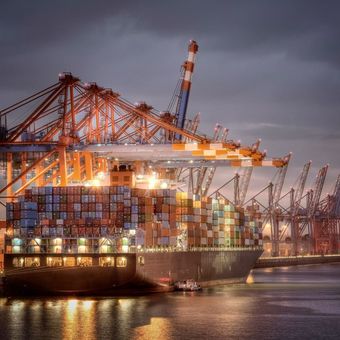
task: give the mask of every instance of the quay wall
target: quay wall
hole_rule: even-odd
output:
[[[282,267],[285,266],[304,265],[313,264],[320,264],[327,263],[340,262],[340,253],[335,255],[317,255],[301,256],[279,257],[265,257],[259,258],[254,267],[255,268]]]

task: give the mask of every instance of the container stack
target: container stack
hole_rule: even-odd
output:
[[[184,241],[186,246],[191,247],[212,246],[213,244],[211,199],[206,197],[202,198],[198,195],[194,195],[184,192],[177,192],[176,197],[176,213],[177,229],[180,234],[185,235],[185,239]]]
[[[145,246],[146,242],[146,231],[148,231],[148,236],[150,236],[151,240],[150,244],[152,245],[153,209],[152,199],[150,195],[149,191],[140,189],[131,189],[131,207],[130,211],[131,215],[131,225],[125,225],[125,229],[133,230],[136,231],[135,239],[132,243],[138,246]]]
[[[150,191],[150,196],[152,197],[153,209],[153,224],[155,232],[154,233],[154,237],[157,238],[157,242],[155,243],[156,240],[153,240],[155,245],[164,246],[176,246],[177,244],[178,229],[176,223],[176,190],[164,189],[155,189]]]
[[[11,224],[13,228],[12,227],[11,234],[14,236],[26,236],[33,235],[36,226],[38,222],[38,210],[36,202],[18,201],[20,202],[7,203],[6,208],[6,221]]]
[[[18,202],[7,204],[7,233],[8,239],[6,251],[10,252],[51,253],[108,253],[136,247],[156,248],[161,247],[177,247],[181,249],[200,247],[248,247],[262,245],[261,224],[247,211],[237,208],[225,199],[214,199],[168,189],[140,189],[123,186],[97,187],[73,186],[68,187],[36,187],[25,191],[25,195],[19,198]]]
[[[193,219],[193,195],[186,192],[176,192],[176,222],[179,233],[184,236],[182,240],[183,244],[183,248],[194,245],[194,232],[195,234]]]
[[[213,226],[213,242],[214,246],[241,247],[258,246],[262,244],[261,222],[260,222],[247,213],[245,213],[243,208],[235,208],[235,206],[227,200],[221,198],[212,200]]]

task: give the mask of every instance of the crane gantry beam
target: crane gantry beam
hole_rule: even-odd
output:
[[[6,138],[0,141],[0,151],[14,156],[8,157],[7,167],[11,170],[18,153],[26,153],[21,175],[7,183],[5,187],[0,189],[0,193],[22,181],[20,187],[10,191],[19,194],[22,189],[34,183],[46,183],[46,174],[51,172],[60,184],[66,185],[70,179],[81,180],[80,164],[85,164],[85,174],[87,179],[93,179],[93,172],[89,169],[95,165],[94,159],[103,156],[118,158],[122,161],[152,161],[155,166],[173,169],[174,165],[181,166],[191,172],[197,174],[196,180],[191,183],[195,193],[209,173],[208,169],[214,169],[218,166],[260,166],[283,167],[286,159],[267,159],[265,153],[226,139],[227,129],[221,130],[222,135],[218,138],[210,138],[197,132],[199,116],[183,128],[176,126],[176,119],[171,113],[161,113],[144,103],[133,104],[124,99],[117,93],[93,83],[84,83],[70,73],[59,74],[59,83],[58,83],[1,111],[1,116],[15,115],[17,109],[23,109],[28,102],[31,106],[38,98],[40,102],[31,113],[28,112],[19,124],[10,126]],[[58,162],[51,161],[43,164],[55,152],[58,156]],[[196,169],[192,172],[192,164],[197,164],[201,170]],[[76,169],[70,178],[68,168]],[[67,154],[76,155],[77,162],[72,161],[74,156],[68,157]],[[178,142],[178,135],[183,136],[182,142]],[[22,138],[26,132],[29,137]],[[31,180],[27,181],[29,172]],[[173,165],[167,162],[173,160]]]

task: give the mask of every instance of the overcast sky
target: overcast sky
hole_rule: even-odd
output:
[[[313,161],[311,184],[319,167],[330,162],[326,191],[331,188],[340,169],[340,1],[277,1],[273,0],[263,1],[187,1],[183,0],[165,1],[79,1],[27,1],[3,0],[0,6],[0,109],[5,107],[34,92],[56,82],[59,71],[70,71],[85,81],[94,81],[105,87],[110,87],[132,102],[143,100],[160,110],[166,109],[179,76],[180,66],[186,57],[188,40],[195,39],[199,47],[189,106],[189,115],[202,112],[200,130],[210,135],[216,122],[230,129],[230,137],[251,145],[258,137],[262,139],[261,149],[267,149],[269,156],[277,157],[294,152],[287,178],[287,191],[308,159]],[[275,171],[271,169],[256,169],[251,187],[252,193],[270,180]],[[218,173],[216,185],[229,175]]]

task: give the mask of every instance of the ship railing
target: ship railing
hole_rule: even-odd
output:
[[[171,252],[194,252],[201,251],[199,252],[208,251],[231,251],[238,250],[242,251],[257,250],[263,250],[262,246],[253,246],[243,247],[239,246],[217,247],[177,247],[173,246],[165,247],[160,246],[158,247],[148,247],[132,248],[127,251],[121,252],[116,250],[111,253],[121,254],[122,253],[128,253],[132,254],[137,253],[153,253],[158,252],[162,253]],[[67,252],[53,253],[54,254],[59,254],[61,257],[63,253],[65,256],[73,256],[71,255],[80,256],[96,254],[103,256],[109,253],[102,252],[98,252],[98,250],[90,249],[86,252],[82,252],[80,253],[76,251],[74,252]],[[28,255],[53,254],[51,252],[39,251],[41,252],[27,253],[11,253],[19,256]]]
[[[253,246],[245,247],[236,246],[234,247],[148,247],[146,248],[142,247],[137,249],[138,254],[139,253],[148,253],[165,252],[163,253],[170,252],[194,252],[201,251],[199,252],[206,251],[233,251],[238,250],[242,251],[257,250],[262,250],[262,247],[257,246]],[[134,250],[133,253],[135,252]]]

